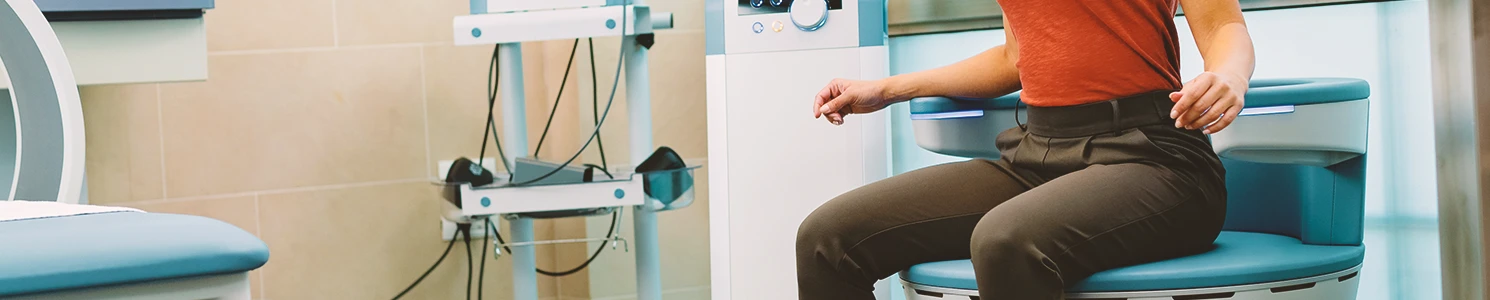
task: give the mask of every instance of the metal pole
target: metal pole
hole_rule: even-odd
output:
[[[635,35],[624,37],[622,42],[625,49],[625,72],[627,87],[627,107],[629,120],[630,142],[629,148],[631,164],[638,164],[647,158],[653,151],[650,92],[650,83],[648,75],[647,49],[637,44]],[[656,212],[646,207],[646,203],[636,207],[633,221],[635,229],[635,256],[638,300],[661,300],[662,288],[660,264],[660,250]],[[646,4],[639,0],[632,0],[631,5],[641,6]],[[638,22],[638,20],[627,20],[633,24],[648,24],[651,22]],[[635,19],[646,17],[638,15]]]
[[[526,121],[522,56],[520,43],[499,44],[499,62],[502,67],[498,70],[500,78],[499,90],[502,106],[503,137],[506,144],[504,149],[507,155],[509,165],[515,165],[515,159],[527,155]],[[535,247],[531,246],[520,246],[512,248],[513,284],[514,300],[538,300],[538,294]],[[534,241],[533,220],[519,217],[509,220],[512,237],[511,243],[522,243]]]
[[[1486,275],[1485,242],[1487,207],[1483,203],[1490,174],[1485,164],[1485,154],[1490,151],[1490,129],[1490,84],[1490,2],[1473,0],[1431,0],[1429,4],[1430,33],[1432,44],[1434,121],[1438,172],[1439,215],[1443,299],[1486,299]]]
[[[513,273],[513,291],[515,300],[538,300],[535,245],[531,245],[511,246]],[[522,243],[534,241],[533,219],[519,217],[509,220],[512,233],[512,243]]]

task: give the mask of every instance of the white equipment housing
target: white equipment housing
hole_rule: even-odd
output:
[[[792,6],[812,5],[812,11],[827,8],[821,19],[801,20],[803,14],[790,14],[790,8],[767,5],[758,8],[736,1],[710,0],[705,3],[710,199],[711,299],[796,299],[794,247],[798,225],[817,207],[840,194],[889,175],[889,128],[886,114],[853,115],[840,127],[810,116],[813,97],[833,79],[876,79],[888,76],[887,39],[883,1],[851,0],[797,0]],[[878,291],[888,297],[888,283]]]

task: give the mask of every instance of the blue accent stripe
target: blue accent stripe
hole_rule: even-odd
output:
[[[882,0],[859,0],[859,44],[861,47],[872,46],[881,46],[885,45],[888,38],[887,31],[886,1]]]
[[[1238,116],[1249,116],[1292,113],[1296,110],[1294,105],[1285,105],[1281,106],[1275,106],[1261,107],[1245,108],[1239,112]]]
[[[724,48],[725,38],[724,34],[725,0],[706,0],[704,12],[705,20],[706,55],[724,54]]]
[[[955,119],[978,118],[984,116],[984,111],[980,110],[971,110],[967,111],[957,111],[933,113],[917,113],[910,116],[911,120],[938,120]]]
[[[484,14],[488,12],[487,0],[470,0],[470,14],[475,15],[480,14]]]

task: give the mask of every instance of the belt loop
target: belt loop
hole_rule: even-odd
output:
[[[1118,99],[1107,101],[1111,106],[1112,117],[1111,122],[1111,126],[1110,131],[1115,132],[1121,130],[1121,112],[1120,106],[1118,102]]]

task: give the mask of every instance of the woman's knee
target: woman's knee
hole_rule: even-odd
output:
[[[1003,261],[1033,259],[1040,259],[1042,255],[1036,246],[1039,236],[1026,226],[1020,226],[1016,224],[1001,224],[997,222],[982,222],[974,229],[970,244],[970,252],[974,260],[981,261]]]

